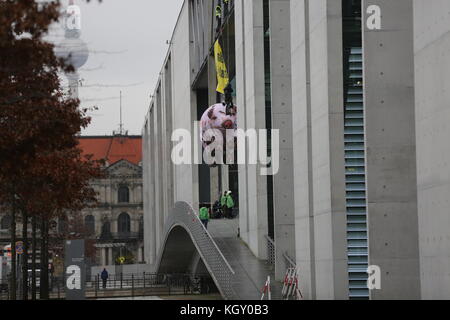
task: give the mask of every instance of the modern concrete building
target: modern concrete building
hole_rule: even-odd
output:
[[[450,114],[446,108],[449,92],[446,87],[450,63],[449,30],[450,2],[442,0],[396,0],[233,0],[221,16],[215,17],[215,7],[223,1],[185,0],[180,14],[143,129],[144,208],[146,261],[157,264],[166,243],[171,208],[177,201],[185,201],[197,211],[200,204],[214,202],[222,190],[233,190],[239,198],[239,223],[236,232],[256,258],[273,262],[275,280],[282,280],[287,268],[294,264],[300,269],[301,289],[306,299],[450,299],[450,235],[449,202],[450,152],[445,142],[450,130]],[[178,141],[171,142],[171,134],[176,129],[184,129],[191,133],[192,150],[196,156],[202,152],[198,131],[194,124],[209,106],[224,99],[216,93],[217,83],[212,46],[218,38],[221,44],[238,108],[238,128],[243,129],[271,129],[279,132],[279,171],[272,176],[260,175],[261,165],[248,165],[211,167],[193,164],[173,165],[170,152]],[[368,266],[374,267],[370,283],[381,284],[381,288],[368,289]],[[269,156],[275,151],[268,145]]]

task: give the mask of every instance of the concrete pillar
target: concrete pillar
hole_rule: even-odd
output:
[[[108,265],[112,265],[110,266],[114,265],[113,254],[113,248],[107,248],[107,251],[106,251],[108,254]]]
[[[214,167],[216,168],[210,168],[210,176],[211,186],[210,195],[212,203],[213,203],[217,200],[221,189],[220,188],[218,181],[219,175],[218,176],[219,167]]]
[[[106,255],[105,248],[102,248],[100,249],[101,253],[101,263],[104,267],[106,264]]]
[[[168,175],[170,162],[170,158],[167,152],[169,145],[167,139],[167,135],[172,133],[167,133],[167,114],[166,91],[166,81],[165,79],[166,75],[163,71],[161,74],[161,83],[160,92],[158,93],[158,97],[161,115],[160,116],[160,138],[161,138],[160,142],[161,156],[160,155],[161,163],[161,188],[162,210],[162,217],[163,225],[165,225],[165,222],[168,215],[169,207],[169,193],[168,184],[169,186]]]
[[[147,237],[148,241],[147,249],[149,254],[148,260],[149,264],[153,264],[155,262],[157,251],[157,235],[156,214],[156,210],[157,206],[156,203],[157,199],[156,197],[155,168],[156,165],[155,160],[155,133],[154,129],[155,115],[155,105],[153,104],[149,113],[149,120],[147,129],[149,138],[148,144],[149,148],[149,154],[147,166],[148,178],[149,183],[148,186],[149,208],[149,212],[147,213],[148,227]]]
[[[161,138],[161,110],[161,89],[160,85],[158,85],[156,93],[155,103],[153,109],[153,129],[154,133],[152,150],[153,154],[154,167],[155,199],[155,212],[154,210],[155,218],[156,248],[160,248],[161,240],[163,235],[164,227],[163,199],[162,188],[162,161]]]
[[[217,75],[215,63],[215,58],[212,56],[208,56],[208,64],[207,68],[208,76],[208,105],[211,106],[219,102],[217,98]],[[221,185],[220,186],[219,172],[223,166],[218,166],[220,167],[209,168],[210,178],[211,200],[214,201],[217,197],[218,192],[223,189]]]
[[[166,182],[167,205],[168,211],[166,214],[169,214],[170,209],[174,206],[174,189],[173,174],[174,170],[171,155],[173,145],[171,139],[173,131],[173,114],[172,110],[173,106],[172,101],[172,60],[169,58],[166,64],[164,74],[164,85],[165,127],[166,134],[165,137],[166,161],[167,161]]]
[[[225,165],[219,168],[219,170],[221,170],[222,181],[221,190],[225,191],[226,190],[230,190],[229,179],[229,167]]]
[[[342,26],[342,9],[340,1],[328,0],[303,1],[291,1],[291,29],[292,48],[288,51],[292,53],[292,104],[293,140],[292,151],[293,157],[292,170],[294,179],[292,183],[295,196],[291,203],[295,211],[295,239],[296,261],[302,272],[302,286],[306,296],[312,299],[348,299],[348,272],[347,267],[344,137]],[[292,218],[287,216],[289,224]]]
[[[414,5],[415,66],[415,90],[416,114],[418,201],[421,281],[421,299],[450,299],[450,239],[449,235],[450,225],[449,211],[450,203],[450,145],[448,141],[450,134],[450,91],[448,87],[450,80],[450,26],[448,22],[448,14],[450,10],[450,2],[446,0],[438,0],[431,3],[424,0],[415,0]]]
[[[142,132],[143,139],[142,142],[143,157],[142,162],[142,169],[143,175],[142,180],[144,193],[143,191],[142,196],[143,205],[144,235],[144,245],[147,249],[150,243],[149,230],[150,232],[149,215],[149,182],[147,166],[148,160],[149,151],[148,144],[148,123],[149,121],[148,116],[148,112],[147,114]],[[145,260],[149,261],[149,254],[144,251]]]
[[[367,188],[369,236],[369,264],[380,266],[382,274],[382,289],[371,291],[371,299],[420,299],[417,194],[415,128],[414,95],[413,10],[412,0],[387,1],[383,0],[363,0],[364,22],[364,73],[367,147]],[[381,10],[381,29],[373,29],[371,24],[366,22],[374,15],[368,8],[375,5]]]
[[[105,202],[107,203],[111,203],[111,195],[110,197],[111,193],[110,184],[109,184],[105,186]]]
[[[138,261],[137,261],[138,263],[143,261],[142,256],[142,252],[141,247],[138,247],[137,251],[137,255]]]
[[[311,78],[310,67],[309,0],[301,0],[299,1],[291,1],[291,20],[292,84],[292,121],[297,125],[293,125],[293,140],[297,142],[293,144],[294,170],[294,197],[296,248],[296,264],[300,268],[302,280],[300,286],[305,299],[316,299],[315,280],[314,219],[313,183],[312,174],[312,163],[311,106],[311,97],[310,86]]]
[[[293,207],[294,207],[293,162],[292,107],[291,71],[290,18],[290,0],[270,0],[269,4],[270,16],[271,86],[272,108],[272,128],[279,131],[279,137],[280,153],[279,158],[280,168],[278,173],[274,175],[274,211],[275,251],[276,257],[275,274],[276,280],[283,280],[287,267],[284,255],[286,254],[295,259],[295,223]]]
[[[243,130],[254,129],[265,129],[266,125],[265,112],[260,111],[264,110],[265,102],[264,45],[263,14],[263,0],[250,1],[244,0],[239,0],[235,2],[236,40],[236,79],[237,95],[236,99],[238,110],[238,127]],[[267,242],[266,237],[268,233],[267,209],[268,205],[267,198],[267,177],[260,175],[261,165],[239,165],[239,206],[240,210],[239,221],[241,238],[246,242],[251,250],[258,258],[263,259],[267,258]],[[245,148],[248,152],[249,147],[255,147],[247,142]]]

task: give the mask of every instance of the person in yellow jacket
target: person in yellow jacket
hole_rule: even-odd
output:
[[[205,227],[205,229],[207,229],[210,218],[209,209],[205,206],[204,206],[200,208],[199,217],[201,221]]]

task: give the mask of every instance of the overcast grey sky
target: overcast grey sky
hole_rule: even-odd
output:
[[[82,135],[106,135],[117,129],[119,125],[119,92],[122,91],[123,121],[130,134],[141,134],[144,118],[150,102],[150,94],[152,94],[168,48],[165,40],[170,40],[183,0],[104,0],[100,3],[94,0],[87,4],[85,0],[76,0],[82,11],[82,32],[81,39],[86,42],[91,52],[90,57],[86,65],[80,69],[80,77],[85,80],[79,91],[82,107],[98,106],[99,110],[92,114],[93,119],[89,128]],[[56,26],[53,33],[59,39],[63,39],[62,26]],[[69,0],[62,0],[62,5],[67,5]]]

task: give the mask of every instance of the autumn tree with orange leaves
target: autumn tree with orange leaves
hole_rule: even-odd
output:
[[[16,263],[15,259],[16,223],[21,221],[23,226],[22,239],[24,243],[24,266],[22,272],[25,280],[28,276],[27,255],[30,247],[27,230],[30,218],[33,226],[33,249],[36,249],[36,229],[38,225],[41,237],[41,260],[40,299],[48,299],[48,248],[49,222],[53,219],[71,212],[78,212],[95,201],[95,194],[89,183],[90,179],[101,177],[100,164],[83,157],[78,145],[77,135],[91,123],[86,109],[79,109],[79,100],[70,98],[63,89],[60,72],[71,72],[74,68],[55,56],[53,44],[45,41],[44,37],[48,32],[50,25],[60,18],[60,1],[38,2],[30,0],[0,0],[0,204],[10,212],[11,218],[12,268],[11,281],[11,298],[16,300]],[[22,299],[28,299],[27,281],[23,281]],[[31,295],[36,299],[36,292]]]

